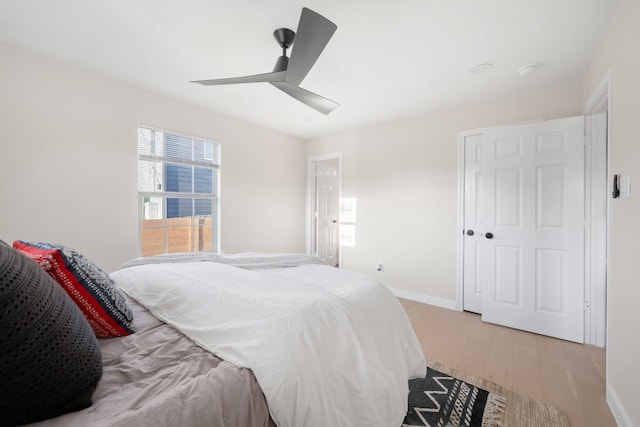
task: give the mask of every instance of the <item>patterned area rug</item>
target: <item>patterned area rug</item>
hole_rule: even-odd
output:
[[[485,427],[498,426],[521,427],[569,427],[566,415],[559,409],[515,393],[489,381],[447,368],[443,365],[434,362],[428,364],[427,377],[410,380],[409,407],[403,427],[445,427],[472,426]]]

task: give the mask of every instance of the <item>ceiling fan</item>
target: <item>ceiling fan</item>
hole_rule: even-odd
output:
[[[281,90],[299,101],[324,114],[328,114],[340,105],[333,101],[299,87],[299,85],[306,76],[322,52],[337,28],[335,24],[319,14],[307,8],[303,8],[297,30],[297,34],[288,28],[278,28],[272,34],[282,49],[282,55],[278,59],[272,72],[261,74],[238,77],[192,81],[204,85],[220,85],[246,83],[267,82]],[[293,44],[290,58],[286,56],[286,51]]]

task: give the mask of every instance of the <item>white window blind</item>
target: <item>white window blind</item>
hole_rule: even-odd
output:
[[[216,142],[146,126],[138,126],[138,181],[140,232],[140,252],[142,256],[169,253],[219,250],[217,237],[219,204],[217,199],[220,163],[219,144]]]

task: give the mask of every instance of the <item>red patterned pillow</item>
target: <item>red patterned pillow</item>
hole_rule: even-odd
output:
[[[97,337],[112,337],[125,336],[135,332],[133,324],[133,315],[124,295],[117,287],[109,275],[99,268],[90,260],[70,247],[48,243],[37,243],[27,242],[16,240],[12,246],[36,262],[59,283],[84,314]]]

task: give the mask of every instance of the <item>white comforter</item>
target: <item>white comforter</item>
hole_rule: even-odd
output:
[[[145,306],[155,315],[216,355],[239,366],[252,369],[264,393],[273,419],[281,427],[348,427],[363,426],[400,427],[407,410],[408,378],[425,376],[425,362],[420,345],[400,304],[387,288],[361,274],[320,265],[306,265],[290,268],[250,271],[213,262],[188,262],[175,264],[140,265],[113,272],[112,277],[123,290]]]

